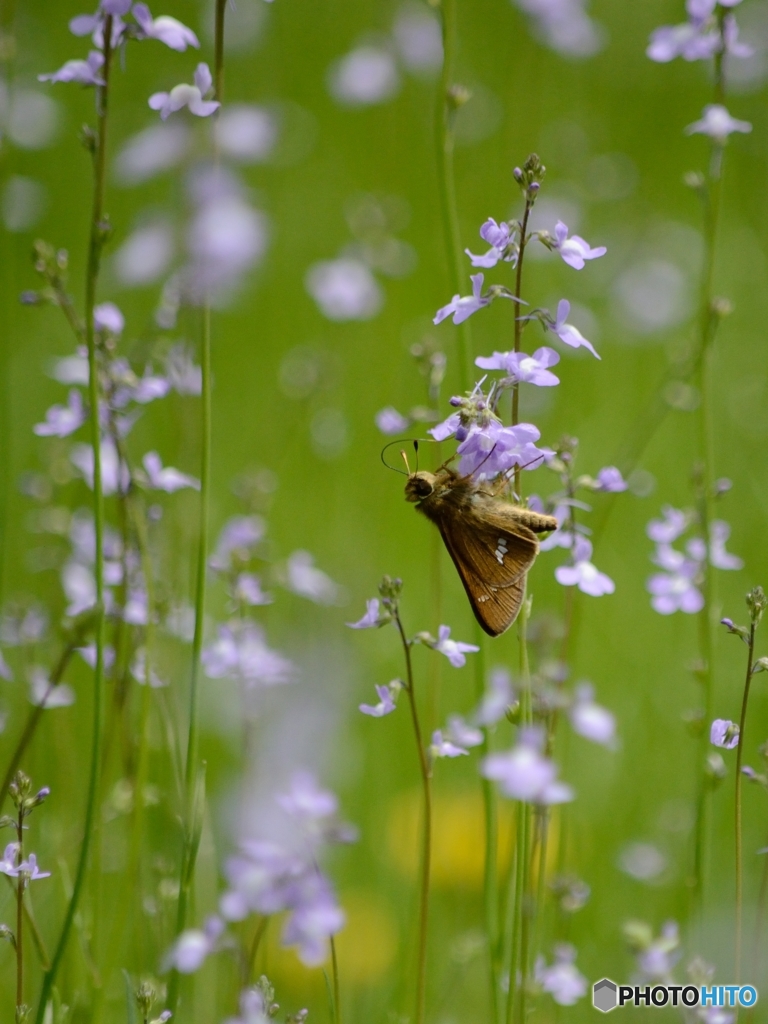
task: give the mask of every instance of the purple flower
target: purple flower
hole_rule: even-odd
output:
[[[297,945],[299,958],[307,967],[320,966],[328,957],[328,939],[344,926],[345,916],[327,879],[318,872],[305,877],[299,888],[299,896],[283,929],[282,944],[286,946]]]
[[[728,523],[722,520],[713,520],[710,525],[709,561],[714,567],[725,570],[737,570],[743,568],[744,563],[741,558],[726,551],[725,545],[731,533],[731,529]]]
[[[460,456],[459,471],[462,475],[476,475],[477,479],[490,479],[518,465],[523,469],[533,469],[542,463],[545,456],[544,450],[537,448],[534,443],[540,438],[540,432],[533,424],[521,423],[513,427],[503,427],[498,420],[491,420],[484,428],[474,424],[469,428],[466,439],[459,445],[457,451]]]
[[[577,688],[574,701],[569,711],[569,717],[573,728],[576,733],[594,742],[610,748],[615,745],[616,724],[614,715],[599,705],[594,700],[594,691],[591,685],[585,684]]]
[[[517,261],[517,253],[514,249],[505,253],[511,238],[509,226],[506,222],[497,223],[493,218],[489,218],[482,226],[480,230],[480,236],[492,247],[483,255],[478,256],[471,253],[469,249],[465,249],[465,253],[469,256],[473,267],[490,268],[496,265],[498,261],[502,259],[515,265]]]
[[[513,799],[547,805],[571,801],[575,797],[571,787],[557,780],[557,769],[554,763],[542,754],[544,737],[539,728],[520,729],[517,745],[505,753],[490,754],[482,762],[481,773],[484,777],[497,782],[502,793]]]
[[[360,704],[358,709],[364,714],[378,718],[386,716],[396,710],[396,704],[394,698],[402,687],[402,685],[399,680],[395,680],[391,684],[383,686],[376,685],[375,688],[380,701],[376,705]]]
[[[410,421],[391,406],[382,409],[376,414],[375,421],[378,428],[382,433],[388,436],[396,435],[403,432],[408,428]]]
[[[469,275],[472,283],[472,295],[463,297],[456,293],[449,304],[438,310],[433,320],[433,324],[438,324],[453,314],[453,324],[460,324],[479,309],[490,304],[491,298],[482,296],[483,274]]]
[[[10,876],[17,877],[22,876],[26,882],[42,879],[50,876],[51,872],[44,872],[40,871],[37,865],[36,856],[34,853],[30,853],[27,860],[23,861],[16,866],[10,867],[2,867],[3,873]],[[6,848],[6,855],[8,852],[8,848]]]
[[[128,468],[120,457],[117,449],[111,438],[104,438],[101,442],[101,461],[102,487],[104,495],[109,496],[118,492],[125,493],[130,483],[130,474]],[[70,455],[70,460],[75,467],[79,469],[88,487],[93,490],[94,460],[93,447],[83,444],[74,446]]]
[[[671,544],[684,532],[688,524],[687,516],[683,511],[676,509],[671,506],[667,505],[662,508],[662,519],[654,519],[649,522],[646,528],[646,534],[650,539],[659,544]]]
[[[473,747],[481,745],[483,741],[483,734],[481,730],[468,724],[461,715],[451,715],[448,719],[448,726],[445,732],[450,741],[461,747]]]
[[[578,330],[575,326],[571,325],[566,322],[570,309],[570,303],[565,298],[558,302],[556,320],[547,322],[547,327],[565,344],[573,348],[586,347],[597,359],[601,358],[592,345]]]
[[[263,591],[259,577],[252,573],[240,573],[235,581],[234,592],[235,598],[251,606],[263,606],[273,603],[272,595]]]
[[[121,15],[127,14],[130,9],[132,0],[102,0],[95,14],[77,16],[70,20],[69,28],[73,35],[78,36],[92,35],[92,39],[95,46],[102,50],[104,41],[103,30],[106,16],[112,15],[111,47],[116,48],[126,27]]]
[[[68,60],[57,72],[38,75],[38,81],[48,81],[52,83],[63,82],[74,82],[84,85],[100,86],[104,85],[104,81],[98,73],[104,62],[104,55],[100,52],[95,50],[90,52],[87,60]]]
[[[369,267],[358,259],[346,257],[333,260],[320,261],[309,268],[305,276],[305,287],[319,307],[322,314],[331,321],[368,320],[378,315],[384,301],[384,293]]]
[[[308,824],[335,815],[338,809],[338,798],[331,792],[320,788],[313,774],[305,771],[297,771],[292,777],[289,793],[276,796],[276,801],[292,818]]]
[[[183,974],[195,973],[201,967],[208,955],[215,951],[220,937],[225,927],[224,922],[218,916],[210,916],[205,923],[204,930],[196,929],[188,929],[181,933],[165,957],[163,966],[166,971],[173,968]]]
[[[146,3],[136,3],[133,7],[132,13],[140,29],[137,38],[142,39],[149,38],[158,40],[176,51],[183,52],[189,47],[199,48],[200,44],[194,32],[173,17],[163,15],[153,19]],[[203,93],[208,90],[200,87]]]
[[[326,573],[314,566],[314,558],[309,552],[298,550],[289,556],[286,567],[287,577],[287,586],[289,590],[318,604],[325,605],[338,604],[341,597],[341,589]]]
[[[468,755],[468,751],[450,741],[449,739],[444,738],[441,730],[436,730],[433,732],[431,744],[429,748],[429,755],[432,760],[441,757],[447,757],[452,758],[463,755]]]
[[[567,1006],[573,1005],[587,993],[588,981],[575,966],[576,952],[574,947],[568,944],[560,944],[554,950],[555,956],[553,964],[548,967],[542,955],[537,958],[534,973],[535,978],[545,992],[549,993],[558,1005]]]
[[[622,492],[628,489],[628,485],[621,473],[616,467],[609,466],[600,470],[597,475],[597,490],[604,492]]]
[[[580,591],[594,597],[613,593],[615,589],[615,584],[607,575],[599,571],[591,562],[592,544],[584,537],[577,535],[572,548],[573,564],[558,567],[555,572],[555,576],[558,582],[565,586],[577,586]]]
[[[710,731],[710,741],[714,746],[725,749],[733,749],[738,745],[740,732],[739,725],[729,720],[715,719],[712,723]]]
[[[652,596],[651,606],[661,614],[671,614],[679,610],[689,614],[695,614],[704,607],[704,598],[696,584],[704,556],[704,546],[698,537],[688,544],[689,549],[693,548],[693,557],[688,557],[673,549],[668,543],[659,543],[652,560],[665,571],[649,578],[646,584],[646,588]],[[649,524],[648,533],[654,526],[654,532],[663,535],[673,535],[677,523],[671,520],[669,529],[665,531],[663,522],[653,521]],[[677,510],[666,508],[665,512],[675,513]],[[694,542],[699,540],[701,551]]]
[[[685,134],[693,134],[697,133],[704,134],[721,144],[725,144],[729,135],[735,132],[748,133],[752,131],[751,123],[732,118],[725,106],[718,104],[710,104],[704,107],[702,119],[689,125],[685,129]]]
[[[183,473],[172,467],[163,467],[159,455],[155,452],[148,452],[143,458],[142,462],[146,471],[149,485],[153,489],[173,493],[184,488],[200,489],[200,482],[196,479]]]
[[[171,388],[171,383],[167,378],[154,374],[147,368],[144,374],[130,390],[130,399],[139,404],[145,404],[166,396]]]
[[[67,406],[55,405],[47,409],[45,422],[36,424],[33,428],[34,433],[39,436],[49,436],[66,437],[76,431],[87,420],[81,394],[72,388],[69,393]]]
[[[229,519],[220,533],[215,551],[209,562],[210,567],[218,571],[228,571],[234,555],[237,561],[247,561],[256,545],[263,539],[266,528],[263,520],[258,516],[236,516]]]
[[[461,419],[459,413],[454,413],[441,423],[434,427],[428,430],[435,440],[442,441],[455,434],[461,425]]]
[[[52,685],[47,673],[40,667],[35,666],[30,669],[28,674],[29,688],[29,702],[35,706],[50,709],[66,707],[72,705],[75,701],[75,694],[71,687],[65,684]]]
[[[487,688],[479,708],[473,717],[473,721],[480,726],[489,726],[501,720],[505,715],[507,709],[512,703],[514,699],[510,675],[507,669],[501,667],[492,670]]]
[[[180,110],[186,106],[192,114],[201,117],[207,117],[214,113],[219,107],[220,103],[216,101],[207,101],[202,98],[212,87],[212,77],[207,64],[199,63],[194,75],[194,85],[182,84],[175,86],[170,93],[160,92],[153,94],[148,101],[151,109],[160,111],[161,120],[166,120],[172,113]]]
[[[701,23],[687,22],[673,26],[662,26],[652,32],[646,54],[651,60],[661,63],[669,62],[679,56],[689,61],[710,59],[720,48],[720,34],[714,30],[706,30]]]
[[[478,357],[475,361],[476,365],[487,370],[503,370],[516,382],[530,383],[539,386],[553,386],[559,384],[559,378],[549,371],[549,367],[557,364],[560,360],[559,354],[551,348],[541,347],[531,356],[521,352],[494,352],[491,357]]]
[[[468,644],[450,639],[450,627],[442,624],[439,628],[438,639],[429,644],[433,649],[446,656],[453,667],[463,667],[466,662],[466,653],[478,652],[480,648],[476,645]]]
[[[19,849],[19,842],[12,842],[7,845],[0,860],[0,873],[9,874],[15,870],[16,859]]]
[[[289,660],[267,646],[262,629],[254,623],[245,622],[236,624],[219,626],[217,638],[203,650],[201,659],[209,678],[233,678],[242,680],[247,687],[280,685],[292,681],[295,668]]]
[[[125,323],[124,316],[118,307],[113,302],[106,302],[96,306],[93,311],[94,324],[95,330],[107,331],[116,335],[120,335],[124,329]]]
[[[165,361],[166,376],[172,388],[182,395],[200,395],[202,390],[202,374],[201,367],[195,364],[189,352],[183,342],[172,345],[168,352]]]
[[[739,29],[734,16],[732,14],[725,17],[723,23],[723,39],[725,52],[731,56],[741,59],[748,59],[754,55],[754,48],[747,44],[739,42]]]
[[[586,261],[600,257],[607,252],[606,247],[602,246],[592,249],[587,242],[578,235],[574,235],[569,238],[567,225],[558,219],[555,229],[555,237],[553,243],[553,248],[558,251],[564,262],[575,269],[579,270],[583,268]]]
[[[374,628],[382,625],[391,620],[388,614],[380,615],[379,610],[379,599],[375,598],[366,601],[366,612],[364,616],[356,622],[346,624],[351,628],[357,629]]]
[[[91,643],[82,647],[77,648],[77,652],[89,667],[95,669],[97,661],[97,647],[95,643]],[[115,649],[110,645],[105,645],[103,652],[103,658],[105,667],[108,671],[114,663],[115,655]]]
[[[264,997],[259,989],[251,988],[243,991],[240,996],[239,1010],[240,1014],[237,1018],[228,1018],[225,1024],[270,1024],[270,1019],[267,1014],[268,1008],[265,1004]]]

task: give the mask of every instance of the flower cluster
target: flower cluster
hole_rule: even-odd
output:
[[[684,552],[671,546],[698,523],[695,514],[664,505],[661,518],[651,520],[646,528],[647,535],[657,545],[651,560],[663,571],[653,574],[645,585],[652,596],[651,603],[654,610],[665,615],[680,611],[690,614],[698,613],[704,606],[704,597],[701,589],[706,563],[715,568],[726,570],[737,570],[743,567],[742,559],[728,552],[725,546],[730,534],[730,526],[723,520],[713,520],[710,524],[709,544],[699,534],[688,538]]]
[[[729,10],[739,5],[742,0],[686,0],[687,21],[674,26],[663,26],[653,31],[646,53],[650,59],[660,63],[666,63],[678,57],[688,61],[707,60],[718,54],[727,53],[730,57],[741,58],[751,57],[753,51],[751,47],[739,42],[735,15]],[[727,8],[730,12],[719,18],[719,12]]]

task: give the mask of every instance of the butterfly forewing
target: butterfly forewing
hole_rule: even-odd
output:
[[[538,547],[535,535],[524,526],[516,526],[514,532],[500,526],[472,523],[472,529],[460,528],[448,518],[438,524],[445,544],[461,578],[474,613],[482,628],[491,636],[498,636],[506,630],[516,617],[523,599],[525,576],[535,559]]]

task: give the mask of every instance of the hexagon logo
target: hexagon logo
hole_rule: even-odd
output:
[[[593,985],[592,1001],[594,1007],[602,1012],[606,1013],[616,1008],[618,1001],[617,994],[618,986],[609,979],[604,978]]]

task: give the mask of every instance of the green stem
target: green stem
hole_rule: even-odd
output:
[[[454,294],[459,294],[464,276],[463,257],[456,197],[454,160],[455,140],[454,123],[457,106],[452,95],[453,79],[457,46],[457,0],[442,0],[442,19],[443,63],[437,98],[436,115],[437,170],[446,248],[451,286]],[[459,328],[459,372],[462,390],[470,389],[474,374],[471,326],[467,320]]]
[[[342,1024],[342,1020],[340,998],[340,987],[338,961],[335,940],[333,934],[330,937],[330,945],[332,961],[333,990],[334,1010],[334,1024]]]
[[[423,1024],[425,1017],[426,985],[426,968],[431,858],[431,834],[432,822],[430,769],[421,731],[415,695],[411,653],[411,645],[405,634],[398,610],[393,615],[402,642],[406,665],[407,691],[415,740],[418,754],[423,793],[423,811],[417,952],[417,972],[415,1024]]]
[[[748,659],[739,726],[739,734],[737,747],[735,783],[735,865],[736,887],[735,930],[735,983],[740,985],[741,977],[742,935],[743,929],[743,860],[742,811],[742,767],[745,725],[750,687],[753,674],[753,661],[756,624],[753,618],[750,628],[748,648]]]
[[[96,578],[96,665],[94,675],[91,757],[83,836],[72,894],[49,970],[44,975],[35,1024],[42,1024],[51,991],[64,955],[84,884],[89,854],[95,826],[100,770],[102,734],[102,704],[104,677],[104,555],[103,551],[104,513],[100,445],[98,368],[97,364],[94,310],[102,247],[105,239],[104,220],[104,204],[109,87],[112,58],[111,40],[113,19],[109,14],[103,24],[103,63],[101,73],[104,83],[97,92],[98,129],[94,157],[94,189],[85,298],[85,321],[89,368],[89,391],[91,434],[94,463],[93,483],[95,538],[94,570]]]
[[[48,686],[39,704],[30,711],[26,724],[14,750],[4,776],[0,789],[0,809],[8,793],[9,786],[34,735],[45,710],[45,704],[51,692],[60,682],[76,648],[81,644],[83,638],[81,634],[77,634],[75,638],[71,639],[63,649],[58,661],[50,674]]]
[[[16,894],[16,956],[17,966],[16,989],[16,1002],[17,1012],[24,1003],[23,994],[23,900],[25,881],[24,875],[20,872],[17,879]],[[17,864],[21,864],[23,859],[23,837],[24,825],[23,804],[20,803],[16,825],[18,848],[18,857]]]
[[[185,928],[197,847],[192,838],[195,794],[199,770],[199,702],[200,663],[203,641],[210,505],[211,436],[212,410],[211,341],[211,300],[207,296],[202,311],[201,369],[202,373],[201,416],[202,441],[201,462],[200,516],[195,603],[195,624],[193,640],[189,698],[189,717],[185,777],[185,833],[180,866],[180,883],[176,925],[176,935],[180,934]],[[224,27],[226,0],[216,0],[214,55],[214,97],[220,104],[223,100],[224,48]],[[175,1013],[179,997],[180,978],[177,971],[172,971],[167,1005]],[[218,149],[214,141],[214,156]]]
[[[515,282],[515,297],[521,299],[524,256],[527,242],[527,230],[530,212],[534,202],[527,198],[523,217],[520,228],[519,251]],[[520,310],[514,302],[514,351],[517,353],[521,351],[521,346],[523,323],[519,316]],[[519,422],[519,384],[515,383],[512,390],[511,426],[516,426]],[[521,470],[519,464],[515,466],[515,491],[517,495],[521,496]]]

